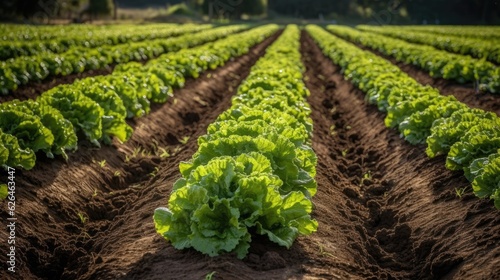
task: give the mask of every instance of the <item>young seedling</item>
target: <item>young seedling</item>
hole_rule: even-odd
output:
[[[97,163],[101,168],[104,168],[106,165],[106,160],[98,161],[92,160],[93,163]]]
[[[212,280],[212,277],[215,275],[216,271],[212,271],[212,272],[206,275],[205,280]]]
[[[119,171],[115,171],[114,173],[114,177],[120,177],[121,176],[121,172]]]
[[[326,251],[324,247],[321,243],[317,243],[319,250],[319,255],[323,257],[328,257],[332,258],[333,256],[334,255]]]
[[[330,126],[330,133],[331,135],[335,135],[337,132],[335,131],[336,127],[335,124],[334,124]]]
[[[175,155],[182,149],[181,146],[178,146],[174,148],[173,154]]]
[[[346,149],[342,151],[342,156],[345,157],[347,155],[348,151],[348,149]]]
[[[362,186],[365,180],[370,180],[372,177],[371,172],[369,169],[363,176],[360,182],[360,186]]]
[[[190,137],[188,136],[183,137],[181,140],[178,141],[184,145],[189,141]]]
[[[467,187],[462,187],[464,188],[455,188],[455,192],[457,197],[461,199],[462,199],[462,197],[467,189]]]
[[[155,177],[157,174],[159,170],[159,169],[156,165],[154,172],[153,170],[150,174],[151,177]]]
[[[137,147],[135,148],[134,149],[134,150],[132,154],[132,158],[136,158],[138,156],[141,151],[141,147]]]
[[[86,224],[84,223],[88,220],[87,219],[83,213],[80,212],[77,214],[82,224]]]
[[[169,153],[165,148],[159,147],[157,151],[157,156],[159,156],[161,158],[167,158],[171,155]]]
[[[141,156],[144,157],[151,157],[151,151],[147,151],[146,149],[143,149],[141,153]]]

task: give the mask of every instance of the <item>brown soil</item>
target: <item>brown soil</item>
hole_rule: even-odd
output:
[[[426,71],[416,66],[410,65],[403,62],[400,62],[393,58],[373,49],[357,44],[361,48],[365,50],[370,51],[388,60],[421,84],[425,85],[429,85],[438,89],[442,95],[453,95],[460,101],[471,107],[485,110],[493,112],[500,116],[500,95],[487,92],[480,92],[473,83],[464,84],[460,84],[454,81],[441,78],[434,78]]]
[[[306,237],[300,237],[289,251],[255,236],[248,258],[239,261],[232,254],[211,258],[191,250],[177,251],[155,233],[151,215],[156,207],[165,206],[173,183],[179,177],[178,166],[180,161],[189,159],[197,149],[196,138],[206,132],[207,125],[229,106],[231,96],[256,60],[274,37],[253,49],[250,54],[234,60],[223,67],[188,83],[165,105],[158,105],[150,115],[133,123],[136,129],[133,138],[128,142],[98,149],[83,147],[66,163],[61,160],[41,162],[33,171],[17,171],[17,272],[14,279],[204,279],[207,274],[215,272],[212,279],[500,279],[500,218],[492,203],[474,198],[469,188],[460,200],[455,194],[455,188],[470,186],[461,173],[446,171],[443,158],[427,159],[422,146],[412,146],[400,139],[397,133],[383,126],[383,115],[363,102],[363,94],[343,78],[337,67],[324,57],[305,33],[302,40],[303,59],[307,67],[306,80],[312,95],[308,99],[313,110],[314,131],[313,146],[318,156],[318,194],[312,199],[315,205],[314,216],[319,222],[318,232]],[[167,158],[140,153],[126,163],[126,154],[130,158],[137,146],[153,153],[158,145],[167,149],[172,155]],[[1,204],[0,219],[6,221],[6,205]],[[9,276],[3,269],[0,273],[1,280]],[[0,240],[6,240],[6,231],[1,231]],[[186,144],[180,144],[184,136],[190,137]],[[98,164],[101,160],[107,160],[103,168]],[[5,264],[5,254],[1,254],[0,261]],[[85,223],[78,217],[79,213],[85,217]]]

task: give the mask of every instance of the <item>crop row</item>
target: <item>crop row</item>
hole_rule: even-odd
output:
[[[198,33],[185,35],[173,38],[151,40],[143,42],[136,42],[111,46],[102,46],[98,48],[73,48],[66,52],[60,54],[46,53],[41,53],[37,55],[20,57],[6,61],[0,63],[0,93],[6,94],[11,90],[15,90],[20,85],[26,84],[31,81],[40,81],[45,79],[50,76],[59,75],[65,76],[74,73],[80,73],[84,71],[103,68],[114,63],[119,64],[131,61],[139,61],[149,59],[160,55],[167,52],[173,52],[181,49],[195,46],[221,38],[233,33],[250,28],[246,25],[233,25],[235,26],[221,27]]]
[[[438,50],[431,46],[421,45],[409,43],[405,41],[367,32],[362,32],[349,27],[337,26],[328,26],[327,29],[333,33],[339,36],[371,48],[383,53],[405,63],[417,66],[429,72],[432,77],[456,80],[460,83],[473,82],[477,82],[482,90],[486,90],[495,93],[500,93],[500,69],[490,62],[458,54],[450,53],[446,51]]]
[[[84,24],[64,25],[66,26],[56,25],[40,25],[18,24],[0,24],[0,41],[24,41],[45,40],[49,40],[64,37],[73,37],[79,35],[90,38],[95,34],[101,34],[99,33],[119,30],[126,30],[134,28],[141,28],[135,24],[98,25]],[[144,28],[155,28],[165,24],[149,24],[147,25],[143,25]]]
[[[453,170],[463,170],[466,176],[472,183],[474,192],[479,198],[488,197],[494,199],[496,207],[500,209],[500,119],[496,114],[478,109],[472,109],[457,100],[452,96],[442,96],[435,88],[421,85],[390,62],[377,56],[370,52],[364,51],[316,26],[307,26],[307,30],[320,46],[326,56],[330,57],[333,62],[341,66],[345,77],[349,79],[360,89],[364,92],[369,103],[376,104],[381,111],[387,112],[385,120],[386,126],[399,129],[402,137],[412,144],[427,144],[426,154],[431,157],[441,154],[447,155],[446,162],[446,168]]]
[[[448,35],[463,37],[479,38],[488,39],[494,39],[492,40],[500,39],[500,28],[497,26],[458,26],[442,25],[438,26],[428,25],[429,26],[421,25],[416,26],[397,26],[403,31],[409,30],[413,31],[424,32],[435,34]]]
[[[253,67],[250,74],[240,86],[230,108],[219,116],[217,120],[209,126],[207,134],[198,139],[199,148],[190,161],[181,163],[179,167],[182,177],[175,183],[166,208],[156,208],[154,215],[155,229],[177,249],[193,248],[211,257],[231,251],[242,259],[247,255],[252,234],[266,235],[271,241],[289,248],[299,234],[308,235],[316,230],[317,222],[310,217],[312,206],[311,197],[316,193],[315,168],[317,160],[310,141],[312,126],[309,107],[303,99],[309,94],[302,80],[303,67],[299,51],[299,28],[291,24],[273,45],[269,47],[266,54]]]
[[[192,33],[207,29],[212,25],[180,25],[166,24],[161,26],[150,26],[124,27],[121,29],[114,29],[104,32],[89,32],[86,34],[81,32],[76,32],[70,36],[48,40],[12,41],[6,41],[0,42],[0,60],[5,60],[11,58],[22,56],[32,56],[43,52],[60,53],[65,52],[73,48],[81,47],[86,48],[94,48],[105,45],[116,45],[130,42],[134,42],[172,37],[186,33]]]
[[[0,104],[0,165],[31,169],[35,164],[37,150],[45,153],[50,158],[60,154],[67,159],[66,151],[77,149],[77,139],[85,138],[99,147],[101,142],[110,143],[113,136],[122,141],[128,140],[133,131],[126,123],[125,118],[140,117],[150,112],[150,102],[163,103],[172,95],[173,87],[182,87],[186,77],[196,77],[205,70],[217,68],[233,57],[239,56],[249,51],[250,47],[260,42],[278,29],[277,25],[267,25],[238,34],[192,49],[185,49],[175,53],[168,53],[144,65],[134,62],[120,66],[110,75],[87,78],[68,85],[61,85],[43,93],[35,100],[20,101],[16,100]]]
[[[392,27],[386,26],[382,27],[362,25],[357,27],[357,29],[386,35],[413,43],[428,45],[444,50],[464,55],[470,55],[477,58],[485,58],[490,61],[496,63],[500,63],[500,40],[488,40],[480,38],[468,37],[463,37],[433,34],[425,32],[407,31],[398,27]]]

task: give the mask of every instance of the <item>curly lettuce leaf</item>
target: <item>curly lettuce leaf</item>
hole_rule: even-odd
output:
[[[467,109],[462,109],[455,112],[448,118],[437,119],[433,124],[431,128],[431,135],[426,139],[427,147],[426,152],[428,156],[432,158],[440,154],[447,154],[452,145],[460,140],[473,126],[477,125],[480,120],[493,120],[498,118],[496,114],[491,112],[487,112],[480,109],[475,109],[465,108]]]
[[[493,121],[483,120],[469,130],[459,141],[452,145],[448,154],[446,161],[446,167],[451,170],[458,170],[463,169],[467,170],[473,160],[489,156],[491,154],[495,153],[500,146],[500,125],[499,121]]]
[[[180,179],[169,200],[168,208],[159,208],[155,211],[154,218],[156,230],[165,238],[172,242],[173,246],[179,249],[192,247],[201,252],[213,256],[226,252],[236,252],[239,258],[243,258],[247,253],[251,239],[248,229],[257,227],[259,233],[268,235],[270,239],[283,246],[290,247],[298,234],[309,234],[317,229],[317,224],[309,215],[312,210],[312,203],[300,192],[292,192],[285,196],[281,196],[279,191],[282,181],[272,173],[271,162],[261,154],[255,152],[234,157],[225,156],[212,159],[205,165],[198,166],[187,179]]]
[[[396,104],[395,106],[388,107],[388,112],[386,117],[384,121],[387,127],[396,127],[408,117],[414,113],[422,111],[429,107],[431,105],[438,103],[438,98],[432,96],[424,95],[413,99],[407,100]]]
[[[77,88],[85,95],[97,103],[103,109],[104,113],[102,121],[102,139],[105,144],[110,144],[113,136],[117,137],[121,142],[125,142],[131,137],[133,130],[126,122],[127,110],[120,97],[116,94],[108,83],[99,82],[94,78],[88,78],[76,83]]]
[[[472,183],[473,190],[476,195],[481,198],[488,197],[494,199],[495,206],[500,210],[498,198],[500,199],[499,195],[500,185],[500,153],[496,153],[488,157],[486,161],[483,161],[481,170],[477,174]]]
[[[468,107],[464,103],[459,102],[453,97],[439,99],[439,102],[426,108],[425,110],[417,112],[411,115],[399,124],[399,129],[403,134],[407,141],[414,145],[425,143],[427,138],[431,133],[431,128],[434,122],[435,121],[442,118],[448,118],[454,112]]]
[[[32,113],[39,117],[43,125],[49,129],[54,136],[54,141],[51,150],[46,153],[49,158],[53,158],[52,154],[61,155],[67,160],[66,150],[76,150],[77,146],[77,137],[72,123],[68,120],[57,110],[46,104],[41,104],[33,100],[26,100],[24,101],[14,100],[2,104],[2,107],[14,108],[27,113]]]
[[[15,136],[8,134],[0,132],[0,165],[6,165],[12,167],[20,167],[26,170],[32,169],[35,165],[36,160],[36,156],[33,150],[29,148],[22,149],[19,145],[18,140]],[[4,156],[7,155],[7,157]]]
[[[39,102],[50,106],[60,111],[64,118],[70,121],[76,130],[82,132],[88,140],[97,146],[101,146],[98,141],[102,136],[102,121],[104,114],[104,110],[94,101],[88,97],[77,91],[73,91],[69,86],[58,86],[42,94],[37,100]]]
[[[35,152],[41,150],[47,152],[49,152],[54,140],[54,136],[50,130],[42,124],[41,120],[36,116],[14,110],[6,109],[0,109],[0,128],[5,133],[10,134],[16,137],[22,149],[30,148]]]

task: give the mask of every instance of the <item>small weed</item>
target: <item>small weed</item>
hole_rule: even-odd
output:
[[[92,196],[95,197],[98,195],[97,190],[98,189],[94,189],[94,192]]]
[[[87,219],[83,213],[80,212],[77,214],[82,224],[86,224],[84,223],[88,220]]]
[[[115,171],[114,173],[114,177],[120,177],[121,176],[121,172],[119,171]]]
[[[157,151],[156,150],[158,149],[159,145],[158,141],[156,139],[152,139],[152,141],[153,145],[152,143],[153,150]]]
[[[317,244],[319,248],[319,255],[323,257],[330,257],[330,258],[334,257],[332,253],[327,252],[322,244],[319,243]]]
[[[336,126],[335,125],[331,125],[330,128],[330,133],[331,135],[335,135],[336,133],[335,128],[336,130]]]
[[[156,165],[154,172],[153,170],[149,175],[152,177],[155,177],[158,173],[159,169]]]
[[[462,187],[464,188],[455,188],[455,192],[457,197],[461,199],[462,199],[463,196],[467,189],[467,187]]]
[[[362,186],[363,185],[365,180],[370,180],[372,178],[371,171],[369,170],[365,173],[364,173],[362,178],[361,179],[359,186]]]
[[[144,157],[151,157],[152,153],[151,155],[151,151],[146,151],[148,150],[143,149],[141,153],[141,156]]]
[[[173,154],[175,155],[183,148],[180,146],[178,146],[174,148]]]
[[[167,152],[166,147],[161,147],[156,139],[154,139],[152,140],[153,144],[153,147],[154,155],[159,157],[162,158],[168,158],[170,155],[168,151]]]
[[[348,151],[348,149],[346,149],[342,151],[342,156],[345,157],[347,155]]]
[[[212,272],[206,275],[205,280],[212,280],[212,277],[215,275],[216,271],[212,271]]]
[[[190,137],[188,136],[183,137],[181,140],[178,141],[184,145],[189,141]]]
[[[132,154],[132,158],[136,158],[138,156],[141,151],[141,147],[137,147],[135,148],[134,149],[134,150]]]
[[[106,165],[106,160],[98,161],[92,160],[93,163],[97,163],[101,168],[104,168]]]
[[[165,148],[159,147],[157,152],[157,156],[159,156],[161,158],[166,158],[170,157],[170,154],[169,153]],[[161,154],[159,153],[160,151],[161,153]]]
[[[348,125],[346,126],[345,127],[346,130],[350,130],[353,128],[349,125]]]

